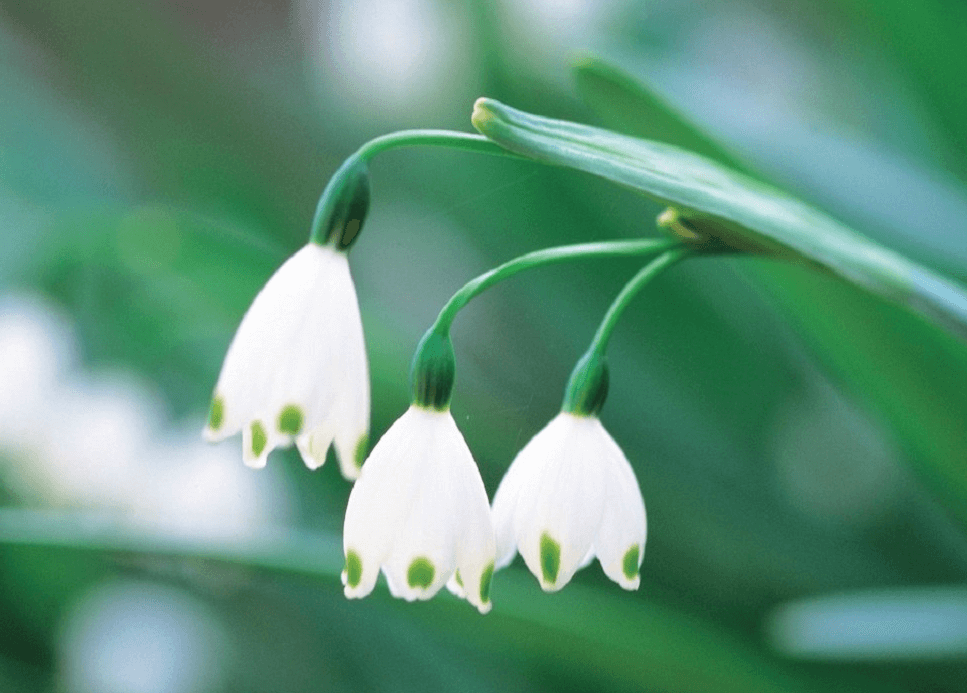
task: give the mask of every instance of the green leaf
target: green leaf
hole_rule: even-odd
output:
[[[632,136],[667,142],[725,164],[755,177],[754,172],[735,155],[692,123],[661,96],[625,72],[591,54],[578,57],[573,64],[573,73],[578,91],[603,122],[616,131]]]
[[[852,389],[855,396],[888,421],[909,455],[907,460],[932,491],[962,523],[967,523],[967,478],[962,464],[967,455],[967,391],[961,385],[967,381],[967,354],[957,340],[927,324],[838,283],[779,264],[750,267],[752,277],[788,314],[801,336],[836,377]],[[584,93],[595,100],[595,108],[611,127],[634,122],[633,134],[644,136],[670,136],[670,143],[690,147],[727,165],[736,163],[710,137],[627,75],[599,61],[587,58],[575,68]]]
[[[665,224],[686,239],[695,234],[712,245],[773,257],[822,269],[882,297],[923,313],[967,341],[967,291],[925,268],[869,240],[817,210],[784,193],[700,155],[669,144],[630,137],[599,128],[525,113],[484,97],[476,102],[472,123],[484,135],[513,152],[547,163],[583,170],[641,192],[671,207],[675,212]]]

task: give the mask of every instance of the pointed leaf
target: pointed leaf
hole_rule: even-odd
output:
[[[580,169],[639,191],[675,209],[682,223],[672,220],[672,228],[695,230],[699,236],[733,249],[770,256],[822,269],[882,297],[921,312],[967,340],[967,292],[959,286],[892,251],[878,245],[801,201],[698,154],[664,143],[630,137],[599,128],[529,114],[484,97],[476,102],[472,122],[481,133],[511,151],[543,162]]]

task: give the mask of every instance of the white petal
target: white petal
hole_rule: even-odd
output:
[[[368,370],[360,316],[346,254],[310,242],[279,268],[252,303],[230,346],[215,390],[213,420],[220,425],[206,429],[206,438],[218,440],[249,426],[253,420],[261,421],[269,440],[268,450],[296,439],[308,466],[314,468],[323,464],[328,446],[334,436],[359,435],[368,428],[369,406]],[[314,445],[310,433],[328,421],[330,433],[320,435]],[[253,456],[247,443],[244,454],[254,464],[264,455]],[[345,413],[347,402],[351,413]]]
[[[372,590],[378,568],[382,568],[392,595],[410,600],[431,598],[451,577],[458,567],[477,588],[466,595],[483,613],[490,609],[487,594],[481,595],[480,584],[485,572],[491,571],[494,555],[494,536],[486,494],[474,461],[449,412],[435,412],[412,406],[387,432],[372,451],[351,494],[344,527],[344,541],[347,557],[351,551],[362,564],[345,586],[347,597],[362,596]]]
[[[500,569],[510,564],[517,552],[519,522],[518,517],[518,510],[521,504],[522,494],[526,494],[531,485],[530,480],[540,472],[544,458],[535,454],[528,463],[518,463],[523,449],[509,468],[498,487],[494,497],[492,513],[496,540],[496,568]]]
[[[419,441],[420,427],[410,414],[411,409],[398,419],[382,437],[370,454],[350,495],[344,521],[344,547],[347,557],[347,570],[350,563],[350,554],[354,554],[359,562],[359,579],[344,580],[346,597],[363,597],[373,589],[382,564],[388,556],[393,541],[396,537],[397,523],[408,510],[410,499],[415,493],[419,477],[408,472],[411,466],[408,450]]]
[[[600,430],[602,461],[609,466],[609,483],[608,500],[598,536],[595,541],[598,558],[604,572],[613,580],[626,589],[637,589],[640,582],[638,571],[643,559],[646,537],[646,518],[643,498],[632,468],[620,448],[602,426]]]
[[[246,426],[243,432],[243,460],[246,465],[253,468],[265,468],[268,455],[272,448],[272,432],[264,426],[261,421],[257,420]]]
[[[317,469],[325,463],[328,451],[334,436],[334,427],[331,421],[325,420],[309,433],[297,437],[296,441],[298,449],[305,465],[311,470]]]
[[[578,569],[587,565],[597,553],[607,575],[629,590],[637,586],[637,571],[644,548],[644,507],[634,474],[624,455],[596,417],[579,416],[562,412],[534,437],[515,458],[495,496],[493,513],[498,545],[498,567],[512,561],[515,545],[544,590],[551,591],[562,588]]]
[[[527,532],[520,535],[520,549],[529,567],[540,580],[543,588],[548,591],[557,590],[567,584],[591,548],[598,529],[605,501],[605,485],[601,467],[596,463],[594,450],[588,439],[587,418],[561,413],[548,425],[548,442],[554,445],[543,454],[551,454],[556,461],[555,465],[545,465],[536,489],[532,489],[535,498]],[[555,549],[558,553],[556,572],[553,568]]]

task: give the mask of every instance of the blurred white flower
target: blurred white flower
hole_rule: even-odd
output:
[[[54,308],[38,297],[6,297],[0,303],[0,473],[6,486],[26,505],[111,511],[122,522],[147,530],[195,538],[232,539],[264,532],[267,525],[284,524],[290,515],[289,495],[279,474],[260,475],[257,479],[243,469],[226,448],[211,448],[184,430],[169,433],[162,400],[149,386],[132,375],[118,372],[84,372],[69,368],[75,348],[70,327]]]
[[[624,454],[596,416],[584,416],[561,412],[520,451],[502,481],[494,498],[493,513],[497,544],[497,569],[508,565],[518,550],[545,591],[555,591],[567,584],[577,569],[586,566],[596,555],[607,576],[626,589],[637,589],[646,536],[646,523],[644,502],[632,469]]]
[[[243,430],[243,458],[250,467],[264,468],[270,450],[296,441],[306,465],[313,470],[323,464],[330,444],[334,444],[343,475],[351,480],[357,477],[368,430],[370,402],[368,369],[360,314],[346,253],[310,242],[282,265],[262,289],[244,317],[229,348],[214,392],[206,438],[214,442]]]
[[[207,605],[183,591],[164,585],[130,581],[113,581],[98,585],[74,604],[65,619],[57,651],[60,682],[56,689],[71,693],[199,693],[226,690],[226,656],[229,644],[225,631]]]
[[[345,517],[344,536],[346,567],[342,574],[346,597],[357,598],[371,593],[381,567],[392,595],[410,600],[432,598],[449,579],[451,590],[485,613],[492,608],[489,595],[494,563],[495,541],[487,495],[474,460],[449,411],[437,411],[413,405],[388,429],[370,454],[351,493]]]
[[[143,464],[143,472],[136,481],[138,488],[132,490],[138,501],[131,522],[144,528],[182,537],[216,540],[230,540],[266,534],[267,528],[285,526],[291,513],[291,503],[282,474],[253,475],[237,464],[236,458],[227,448],[206,446],[197,440],[197,433],[186,430],[155,446],[148,452]]]
[[[65,370],[73,360],[72,337],[70,330],[62,316],[40,298],[27,295],[8,295],[0,298],[0,448],[30,434],[36,420],[44,414],[42,410],[50,400],[51,393]]]
[[[320,93],[326,108],[335,110],[358,127],[360,121],[376,122],[387,119],[399,128],[400,122],[416,124],[431,118],[438,119],[456,104],[469,103],[478,90],[479,70],[475,64],[472,26],[467,11],[460,4],[423,0],[305,0],[303,27],[308,27],[307,49],[313,59],[310,65],[317,73],[312,82],[330,87]]]

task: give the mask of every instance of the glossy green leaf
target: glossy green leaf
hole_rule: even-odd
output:
[[[513,152],[551,164],[580,169],[639,191],[673,208],[681,222],[673,218],[669,226],[685,235],[694,230],[700,238],[735,249],[820,268],[878,295],[923,313],[967,340],[967,292],[955,284],[892,251],[878,245],[805,203],[701,155],[664,143],[630,137],[599,128],[529,114],[484,97],[476,102],[472,122],[481,133]]]
[[[961,522],[967,522],[967,479],[962,462],[967,458],[967,394],[961,383],[967,382],[967,353],[955,339],[923,322],[837,283],[778,264],[750,267],[752,278],[784,308],[800,335],[824,363],[861,400],[889,422],[908,454],[909,462],[929,488]],[[581,89],[609,126],[622,128],[634,123],[632,134],[648,137],[667,136],[671,143],[688,147],[718,160],[720,164],[737,165],[725,149],[630,76],[599,60],[586,58],[575,67]]]
[[[591,54],[585,54],[573,63],[573,74],[578,91],[603,122],[613,129],[624,134],[673,144],[724,164],[754,177],[754,172],[734,154],[691,122],[660,95],[656,93],[627,73]]]

